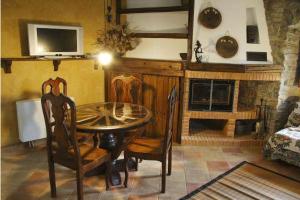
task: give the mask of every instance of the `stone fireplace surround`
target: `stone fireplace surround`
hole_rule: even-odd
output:
[[[182,136],[190,136],[190,119],[201,119],[222,120],[226,120],[226,124],[223,130],[224,135],[230,137],[234,137],[235,132],[236,120],[245,120],[256,119],[256,109],[247,109],[239,108],[239,99],[240,85],[240,81],[269,81],[275,82],[280,81],[281,74],[279,71],[275,71],[251,72],[247,72],[243,73],[239,72],[222,72],[200,71],[196,71],[186,70],[185,73],[184,89],[183,100],[183,106],[182,129]],[[234,88],[233,107],[232,112],[210,111],[197,111],[189,109],[189,98],[190,80],[193,79],[203,79],[226,80],[235,80]]]

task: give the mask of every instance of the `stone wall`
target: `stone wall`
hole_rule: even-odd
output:
[[[284,62],[283,60],[284,69],[282,73],[281,82],[279,91],[277,111],[276,128],[281,128],[284,124],[295,102],[299,100],[300,93],[300,89],[298,86],[297,74],[298,62],[299,53],[300,31],[300,20],[297,24],[288,26],[287,34],[282,53],[283,51]]]
[[[286,121],[288,114],[291,110],[294,102],[299,98],[294,96],[300,96],[300,89],[294,86],[296,82],[297,63],[299,48],[299,32],[297,28],[299,24],[295,25],[300,21],[300,0],[264,0],[266,16],[272,53],[274,64],[285,66],[282,75],[282,80],[279,82],[250,82],[241,83],[240,88],[242,94],[246,94],[240,100],[244,99],[242,103],[247,104],[252,103],[254,105],[258,105],[261,98],[265,99],[271,109],[270,125],[269,132],[273,132],[278,129],[282,128]],[[250,103],[248,99],[253,99]]]
[[[286,38],[289,25],[295,24],[299,21],[300,17],[300,0],[264,0],[266,16],[268,28],[270,41],[274,63],[275,64],[283,64],[283,59],[284,59],[282,51],[284,47],[285,40]]]

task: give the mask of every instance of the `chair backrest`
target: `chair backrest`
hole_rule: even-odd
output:
[[[111,84],[111,101],[120,102],[132,103],[137,104],[142,104],[142,81],[139,79],[133,76],[128,76],[120,75],[122,76],[117,76],[112,79]]]
[[[43,83],[42,86],[42,94],[46,94],[48,86],[49,88],[50,86],[50,91],[51,91],[55,94],[57,95],[62,92],[61,91],[60,85],[62,84],[63,88],[62,93],[67,96],[67,82],[63,79],[59,77],[58,76],[55,80],[51,79],[51,78]]]
[[[54,160],[70,161],[70,158],[73,162],[69,164],[74,165],[74,162],[81,163],[81,159],[77,141],[76,136],[76,110],[75,103],[68,97],[61,93],[57,93],[57,90],[52,89],[49,93],[44,94],[41,99],[42,108],[44,116],[47,133],[47,144],[48,156],[54,157],[56,159]]]
[[[164,137],[163,150],[163,151],[166,155],[168,149],[172,143],[173,127],[173,122],[175,109],[175,105],[177,96],[176,91],[176,87],[174,86],[171,91],[168,97],[168,105],[166,125],[166,129]]]

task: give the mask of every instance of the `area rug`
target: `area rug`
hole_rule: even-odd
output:
[[[248,162],[244,161],[233,168],[204,185],[185,196],[180,200],[186,200],[191,199],[198,200],[269,200],[300,200],[300,181],[275,172],[273,171]]]

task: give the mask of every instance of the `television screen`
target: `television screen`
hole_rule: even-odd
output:
[[[28,33],[29,47],[30,55],[35,56],[66,56],[79,55],[83,55],[83,31],[82,27],[76,26],[49,25],[43,24],[28,24]]]
[[[41,28],[37,28],[37,33],[38,47],[40,52],[76,52],[77,50],[77,35],[76,30],[56,29]]]

